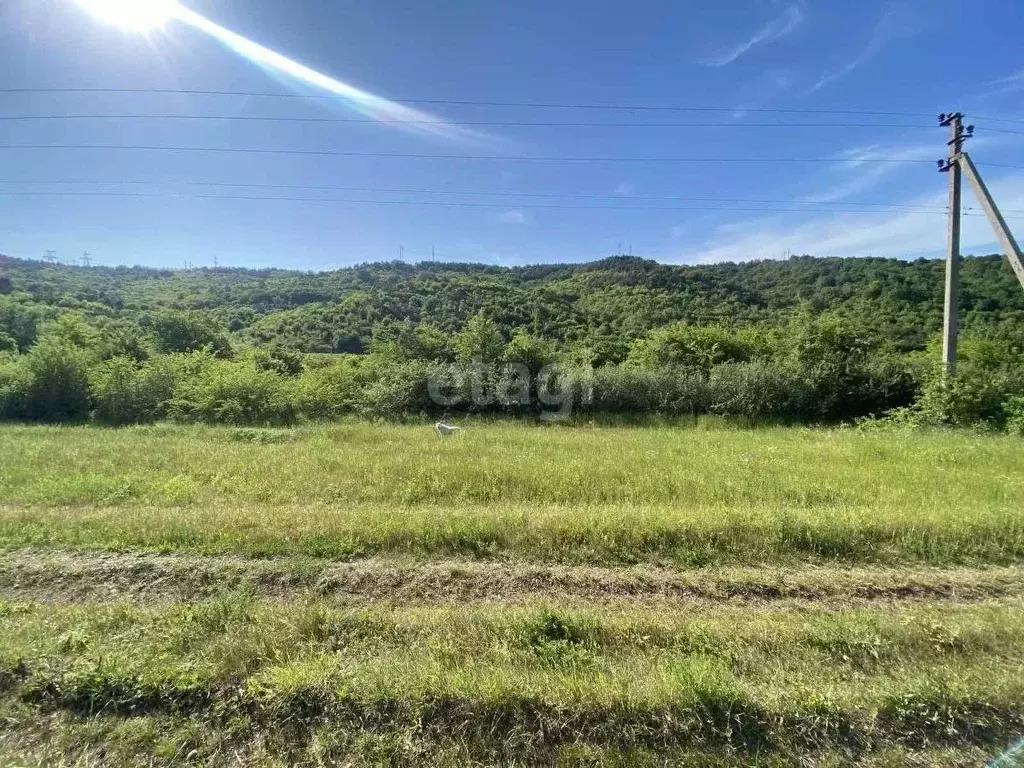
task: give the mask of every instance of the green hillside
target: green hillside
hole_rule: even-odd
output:
[[[915,406],[907,418],[945,424],[1024,425],[1024,294],[1005,260],[995,255],[964,260],[961,375],[951,382],[938,375],[935,352],[942,321],[943,263],[926,260],[812,258],[700,266],[671,266],[620,255],[592,263],[509,268],[467,264],[365,264],[332,272],[226,269],[166,270],[136,267],[77,267],[0,257],[0,418],[37,421],[94,419],[117,424],[159,419],[258,424],[334,418],[348,413],[387,417],[458,412],[537,415],[547,374],[569,394],[575,414],[723,415],[762,420],[810,423],[845,421]],[[449,404],[430,391],[438,382],[454,385],[457,397]],[[509,378],[517,369],[528,381]]]
[[[100,317],[135,317],[160,308],[200,310],[245,341],[282,344],[305,352],[360,352],[368,349],[374,324],[391,319],[429,324],[453,334],[481,310],[507,333],[518,326],[559,342],[603,342],[611,359],[624,354],[624,343],[674,321],[733,324],[777,322],[803,302],[816,312],[832,310],[894,340],[902,350],[919,349],[941,328],[943,263],[937,260],[855,259],[799,257],[788,260],[700,266],[671,266],[623,255],[591,263],[507,268],[469,264],[399,263],[367,264],[330,272],[228,269],[164,270],[136,267],[78,267],[0,257],[0,274],[11,282],[0,315],[3,330],[14,306],[43,318],[69,308]],[[1024,295],[1002,256],[966,259],[963,272],[963,310],[966,329],[1011,326],[1024,320]],[[22,346],[32,338],[23,334]]]

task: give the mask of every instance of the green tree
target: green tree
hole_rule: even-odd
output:
[[[514,363],[525,365],[532,374],[536,375],[542,368],[555,362],[558,356],[554,344],[532,335],[523,328],[514,330],[512,338],[503,351],[503,360],[508,363]]]
[[[145,325],[154,335],[158,351],[166,353],[192,352],[205,348],[210,349],[216,357],[231,357],[231,346],[222,328],[207,314],[196,311],[164,310],[145,318]]]
[[[466,362],[474,361],[492,365],[500,360],[505,350],[505,343],[500,329],[496,323],[481,312],[471,318],[460,333],[455,338],[453,345],[459,360]]]
[[[634,343],[629,353],[628,363],[650,369],[675,366],[697,369],[707,372],[714,366],[726,363],[745,362],[751,357],[751,346],[736,334],[718,326],[697,326],[682,321],[653,331],[645,338]]]

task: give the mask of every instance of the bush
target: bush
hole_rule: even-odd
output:
[[[27,372],[21,404],[21,416],[26,419],[52,422],[81,420],[88,416],[90,405],[87,354],[79,348],[65,341],[45,337],[23,357]]]
[[[253,352],[253,359],[258,370],[276,373],[283,376],[296,377],[300,376],[304,367],[302,353],[291,350],[279,345],[275,345],[265,349],[258,349]]]
[[[1004,405],[1004,409],[1007,419],[1006,426],[1008,433],[1024,437],[1024,395],[1018,395],[1010,398]]]
[[[358,411],[367,416],[381,418],[396,419],[409,414],[433,411],[436,407],[429,395],[428,386],[431,366],[417,361],[376,366],[371,380],[359,391],[356,407]]]
[[[341,358],[326,365],[317,364],[308,367],[299,380],[297,394],[298,408],[305,417],[317,420],[332,420],[353,412],[358,407],[360,390],[364,384],[365,374],[361,373],[361,360],[357,357],[341,356]]]
[[[168,416],[176,420],[189,422],[200,421],[219,424],[250,425],[284,425],[294,423],[297,413],[295,383],[274,373],[257,370],[251,362],[214,361],[196,376],[182,379],[175,388],[173,398],[168,405]]]
[[[755,420],[794,420],[808,417],[816,411],[814,391],[801,374],[791,368],[768,361],[729,364],[718,366],[712,370],[709,383],[710,387],[711,411],[723,415],[740,416]]]
[[[847,420],[871,415],[879,416],[896,409],[911,406],[920,395],[923,383],[920,373],[908,361],[892,356],[875,355],[867,359],[858,370],[847,379],[847,390],[844,399],[834,399],[830,414],[833,418]]]
[[[10,419],[21,418],[24,413],[24,403],[31,377],[23,358],[15,355],[0,353],[0,419]]]
[[[994,374],[967,366],[961,366],[955,376],[948,376],[940,367],[930,375],[923,388],[921,396],[913,408],[914,420],[921,425],[967,427],[987,424],[994,427],[1004,427],[1010,416],[1004,407],[1023,391],[1005,374]]]
[[[93,418],[100,423],[114,426],[155,421],[164,415],[166,405],[173,395],[175,384],[173,367],[162,360],[140,365],[131,357],[117,357],[106,361],[92,371],[91,392],[94,405]]]
[[[648,370],[624,365],[620,366],[603,366],[594,371],[591,409],[596,412],[611,413],[632,413],[655,412],[668,415],[698,414],[707,412],[709,403],[707,380],[700,373],[678,369]]]

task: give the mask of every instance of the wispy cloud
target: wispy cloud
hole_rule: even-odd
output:
[[[615,189],[615,194],[619,196],[626,197],[632,196],[635,192],[635,185],[632,183],[627,181],[619,184]]]
[[[733,46],[720,51],[716,54],[701,61],[705,66],[716,67],[725,66],[735,61],[755,47],[759,45],[777,40],[790,34],[800,26],[805,19],[805,15],[802,3],[793,3],[786,6],[780,15],[751,34],[749,38]]]
[[[900,146],[885,146],[878,144],[854,147],[840,153],[840,157],[849,159],[833,164],[829,169],[829,173],[835,180],[828,186],[815,193],[801,198],[805,202],[840,202],[877,186],[891,177],[907,169],[900,163],[939,159],[941,148],[937,149],[934,141],[920,144]],[[994,141],[991,137],[976,137],[972,143],[972,149],[991,146]],[[885,158],[887,162],[873,162],[877,158]]]
[[[990,81],[986,83],[985,88],[979,95],[980,98],[990,98],[996,96],[1017,92],[1024,89],[1024,69],[1013,74]]]
[[[527,217],[522,211],[516,210],[510,210],[500,214],[499,221],[511,224],[525,224],[527,221]]]
[[[873,158],[884,157],[888,160],[901,161],[913,161],[933,159],[937,152],[934,142],[897,148],[884,148],[878,144],[854,148],[841,153],[841,157],[849,157],[848,161],[834,163],[830,170],[831,174],[840,178],[829,186],[803,198],[807,202],[838,202],[876,186],[888,177],[904,168],[897,162],[872,162]]]
[[[945,246],[946,229],[944,215],[934,211],[879,213],[867,211],[860,213],[832,213],[824,212],[805,215],[791,214],[748,222],[745,228],[724,227],[679,260],[703,262],[740,261],[763,258],[782,258],[791,253],[824,256],[866,256],[909,257],[941,254]],[[986,219],[975,210],[963,218],[962,245],[964,252],[998,250],[995,237]],[[1005,208],[1024,208],[1024,173],[992,179],[989,186]],[[895,205],[941,208],[946,203],[945,192],[911,198]],[[979,207],[972,199],[964,199],[969,209]]]
[[[859,53],[841,67],[823,74],[807,92],[814,93],[849,75],[878,56],[887,46],[899,40],[918,34],[922,26],[917,2],[902,2],[890,5],[885,9],[873,29],[869,40]]]
[[[1020,86],[1024,86],[1024,69],[1011,75],[994,80],[988,83],[991,86],[1009,85]]]

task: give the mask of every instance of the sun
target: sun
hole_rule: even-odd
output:
[[[108,23],[114,24],[133,31],[146,32],[163,26],[175,16],[179,4],[174,0],[77,0],[77,2],[98,18]]]

